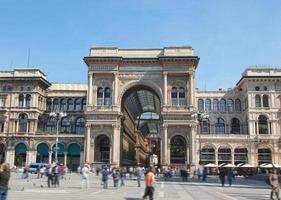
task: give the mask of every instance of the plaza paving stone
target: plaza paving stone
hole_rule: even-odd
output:
[[[62,180],[59,188],[47,188],[46,178],[41,179],[37,179],[35,175],[31,175],[29,179],[21,179],[21,175],[13,173],[10,183],[10,188],[8,198],[10,200],[78,200],[83,199],[112,200],[139,200],[143,194],[144,188],[144,184],[142,181],[142,187],[138,188],[135,180],[125,180],[125,187],[113,188],[113,182],[110,180],[108,189],[103,189],[101,183],[100,178],[92,174],[90,177],[90,187],[82,189],[80,175],[78,174],[68,174],[64,180]],[[166,182],[158,180],[156,185],[155,200],[226,200],[264,200],[269,199],[270,188],[263,182],[259,181],[246,180],[242,178],[237,178],[234,183],[233,187],[221,187],[217,178],[210,178],[207,183],[198,182],[197,180],[192,180],[184,183],[174,179]]]

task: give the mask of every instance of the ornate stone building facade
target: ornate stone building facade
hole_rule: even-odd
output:
[[[198,165],[200,159],[202,163],[231,163],[235,164],[248,163],[257,166],[262,163],[280,163],[280,159],[281,99],[281,70],[268,68],[247,68],[235,87],[229,90],[211,91],[200,91],[195,89],[195,74],[199,59],[194,53],[192,47],[167,47],[160,49],[125,49],[101,47],[91,49],[89,55],[84,60],[88,68],[88,84],[53,84],[48,82],[45,74],[38,69],[18,69],[0,72],[0,139],[0,160],[17,165],[34,162],[51,162],[54,158],[57,122],[58,122],[58,160],[74,170],[83,162],[94,163],[108,163],[116,165],[126,165],[147,164],[150,156],[156,157],[159,165],[166,166]],[[200,123],[194,116],[194,112],[205,112],[209,113],[209,118]],[[67,116],[59,119],[49,115],[53,112],[66,112]]]

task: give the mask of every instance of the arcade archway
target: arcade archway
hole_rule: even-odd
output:
[[[161,104],[160,99],[156,92],[148,86],[142,85],[137,85],[139,86],[134,86],[125,92],[122,98],[121,108],[123,115],[121,119],[121,152],[120,161],[121,165],[136,165],[140,164],[144,165],[148,165],[148,159],[150,155],[155,154],[158,156],[158,160],[160,161],[160,153],[159,149],[160,144],[159,133],[159,126],[161,122]]]

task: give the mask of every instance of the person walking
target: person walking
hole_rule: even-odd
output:
[[[105,167],[102,172],[102,176],[103,186],[104,184],[103,188],[106,189],[108,188],[108,182],[109,176],[109,172],[107,168],[108,167]]]
[[[135,171],[135,174],[137,182],[137,186],[140,187],[141,187],[141,181],[142,169],[139,167],[137,167]]]
[[[53,168],[51,164],[49,164],[47,168],[47,180],[48,188],[52,187],[50,186],[53,185],[53,169],[51,168]]]
[[[220,169],[219,174],[219,178],[221,182],[222,187],[224,187],[225,182],[225,178],[226,174],[224,170],[225,169]]]
[[[88,164],[84,164],[84,166],[81,170],[81,180],[82,178],[81,185],[82,190],[84,187],[84,185],[86,185],[86,189],[88,189],[89,185],[89,168]]]
[[[231,187],[232,185],[232,181],[234,177],[234,174],[232,169],[229,169],[227,173],[227,177],[229,186]]]
[[[280,200],[279,195],[280,187],[279,180],[277,172],[277,169],[275,168],[273,169],[272,169],[270,174],[269,177],[269,182],[271,186],[271,191],[270,198],[271,200],[275,199],[273,198],[273,194],[275,194],[277,198],[277,200]]]
[[[6,200],[8,195],[8,186],[10,178],[10,165],[8,163],[4,163],[1,165],[0,172],[0,200]]]
[[[153,200],[153,197],[155,190],[154,186],[155,182],[155,178],[152,167],[150,167],[147,172],[145,176],[145,183],[146,187],[145,188],[145,192],[143,196],[143,200],[145,200],[149,195],[149,200]]]
[[[54,187],[59,187],[59,183],[60,169],[58,164],[55,164],[53,168],[53,179],[54,185],[53,183]]]
[[[120,186],[125,186],[124,180],[126,175],[126,171],[124,169],[126,168],[122,167],[124,168],[121,168],[120,173],[120,182],[121,180]]]
[[[113,169],[112,174],[111,173],[113,180],[113,185],[116,189],[118,186],[119,179],[118,174],[118,170],[117,169]]]

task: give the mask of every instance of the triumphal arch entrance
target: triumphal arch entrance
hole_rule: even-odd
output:
[[[112,47],[99,47],[91,48],[89,56],[85,57],[84,60],[88,67],[88,99],[86,116],[87,120],[86,126],[87,130],[85,138],[85,161],[89,163],[108,163],[118,165],[136,165],[138,164],[147,165],[151,155],[158,160],[158,164],[163,166],[172,165],[181,166],[191,164],[198,164],[199,148],[196,135],[197,129],[197,121],[191,116],[195,109],[195,87],[194,83],[195,75],[195,71],[199,61],[199,57],[195,56],[192,47],[187,47],[165,47],[161,49],[124,49]]]

